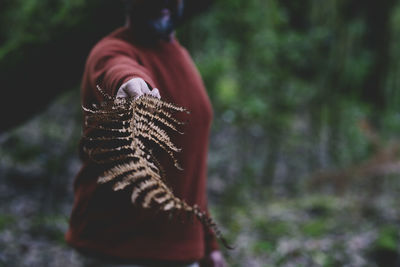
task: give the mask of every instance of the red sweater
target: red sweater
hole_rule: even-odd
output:
[[[189,120],[184,129],[185,135],[172,136],[174,143],[183,150],[177,157],[184,171],[177,170],[168,157],[158,158],[164,169],[168,183],[176,196],[184,200],[190,205],[197,204],[203,209],[207,211],[206,186],[207,160],[209,132],[212,118],[212,109],[201,78],[188,53],[175,39],[170,42],[161,41],[153,47],[145,47],[135,44],[128,28],[120,28],[101,40],[92,50],[87,60],[82,85],[82,105],[88,106],[103,99],[96,88],[97,84],[114,96],[119,87],[125,82],[135,77],[143,78],[151,87],[160,89],[161,98],[190,110]],[[161,212],[158,213],[135,206],[130,201],[130,190],[114,192],[109,184],[99,185],[96,182],[100,172],[92,163],[85,161],[74,182],[75,198],[66,239],[69,244],[83,251],[134,262],[142,260],[191,261],[199,260],[204,257],[205,253],[218,248],[215,238],[207,232],[197,220],[168,219],[167,215]]]

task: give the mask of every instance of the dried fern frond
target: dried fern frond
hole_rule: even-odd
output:
[[[149,95],[143,95],[137,99],[129,98],[113,98],[98,88],[106,100],[99,105],[93,105],[89,108],[83,107],[85,114],[85,126],[94,129],[84,136],[84,151],[93,162],[104,165],[106,169],[98,179],[98,183],[102,184],[111,182],[115,191],[131,188],[132,192],[131,197],[131,202],[144,208],[155,208],[167,212],[184,211],[195,216],[204,226],[213,230],[216,235],[226,247],[230,248],[214,221],[196,205],[190,206],[184,201],[174,196],[173,192],[167,185],[160,165],[153,154],[153,148],[159,148],[165,151],[171,158],[176,168],[181,169],[175,156],[180,150],[170,139],[169,134],[174,133],[184,134],[178,130],[183,123],[173,117],[174,112],[188,112],[184,108],[168,103]]]

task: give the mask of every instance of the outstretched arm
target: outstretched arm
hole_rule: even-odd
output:
[[[104,100],[96,88],[100,86],[108,95],[120,97],[138,97],[143,94],[151,94],[156,97],[160,96],[152,77],[151,73],[142,65],[138,62],[140,61],[130,45],[123,41],[110,39],[102,42],[93,49],[86,63],[82,86],[82,97],[84,106],[90,105],[95,101],[100,102]],[[151,90],[152,87],[156,89]]]

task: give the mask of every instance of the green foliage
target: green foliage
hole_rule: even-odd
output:
[[[308,236],[313,237],[317,237],[322,236],[327,233],[329,228],[328,227],[327,222],[324,220],[317,220],[305,224],[303,227],[302,231]]]
[[[10,227],[16,223],[16,219],[15,216],[11,215],[3,214],[0,217],[0,231],[2,231]]]
[[[267,241],[260,241],[256,243],[255,243],[253,247],[254,252],[257,254],[263,254],[268,253],[273,251],[275,246],[271,243]]]
[[[398,246],[400,239],[400,235],[398,226],[394,225],[389,225],[381,228],[379,235],[376,241],[375,240],[375,245],[378,249],[382,249],[396,252],[398,250]]]
[[[319,153],[307,153],[308,163],[313,168],[332,166],[345,166],[369,157],[371,152],[369,141],[359,127],[362,120],[370,120],[379,133],[396,135],[399,120],[397,108],[400,99],[398,78],[398,31],[399,3],[385,6],[367,2],[355,11],[353,5],[344,1],[325,1],[323,5],[317,1],[304,1],[298,5],[289,1],[261,0],[238,1],[219,0],[210,11],[180,30],[179,37],[192,53],[208,88],[216,113],[215,131],[219,131],[225,124],[239,128],[241,144],[258,155],[253,158],[244,158],[243,170],[254,165],[254,161],[263,161],[265,167],[256,169],[253,177],[246,176],[247,179],[261,180],[268,184],[274,179],[278,152],[294,162],[296,146],[311,151],[318,143],[325,147],[326,161],[323,165]],[[394,6],[389,23],[385,22],[385,16],[371,19],[368,12],[379,7],[381,13]],[[378,44],[370,34],[375,34],[381,38],[388,38],[388,46]],[[385,31],[371,30],[374,23],[387,27],[389,34],[385,36]],[[386,55],[393,55],[387,59],[387,67],[378,62]],[[253,138],[259,132],[264,138]]]
[[[40,214],[35,216],[31,219],[31,227],[30,232],[34,237],[39,238],[45,238],[52,242],[54,242],[59,245],[65,246],[64,234],[64,229],[68,222],[67,218],[59,215]]]
[[[2,35],[6,42],[0,46],[0,59],[8,53],[20,48],[23,44],[30,43],[43,43],[51,41],[52,34],[56,31],[60,31],[62,27],[71,26],[78,26],[82,19],[85,6],[85,1],[80,0],[66,1],[51,1],[23,0],[19,1],[10,2],[2,20],[7,21],[7,28],[3,28]]]
[[[41,151],[41,147],[36,144],[28,144],[23,141],[20,136],[16,135],[12,135],[3,145],[3,149],[2,149],[1,153],[4,157],[7,156],[11,156],[15,161],[23,163],[26,163],[36,158],[36,157]]]
[[[398,227],[398,225],[383,225],[379,230],[378,235],[376,239],[368,251],[368,254],[372,261],[376,263],[379,266],[392,266],[396,265],[400,254],[398,250],[398,246],[400,238]]]

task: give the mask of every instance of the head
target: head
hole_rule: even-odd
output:
[[[183,0],[125,0],[127,8],[127,25],[132,28],[137,38],[144,39],[151,41],[163,39],[165,40],[169,40],[176,26],[178,25],[183,13]]]

